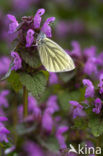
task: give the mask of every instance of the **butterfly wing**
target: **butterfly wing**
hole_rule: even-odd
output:
[[[70,71],[74,69],[75,67],[74,63],[71,57],[56,43],[50,39],[46,38],[45,37],[42,41],[42,43],[38,44],[38,49],[40,57],[42,63],[45,67],[47,71],[52,72],[61,72]]]

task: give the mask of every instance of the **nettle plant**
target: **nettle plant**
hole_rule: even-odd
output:
[[[44,32],[48,38],[52,38],[52,34],[50,24],[56,19],[53,17],[48,18],[42,25],[41,20],[41,16],[45,13],[45,9],[39,9],[34,17],[22,17],[20,24],[14,16],[9,14],[7,15],[9,22],[9,29],[8,34],[11,41],[16,41],[16,45],[11,53],[11,63],[9,69],[7,73],[1,80],[7,79],[9,83],[12,88],[11,91],[5,90],[0,93],[0,102],[2,101],[6,103],[5,108],[8,104],[5,97],[11,93],[8,101],[12,104],[10,108],[9,118],[14,120],[14,134],[14,139],[9,141],[14,143],[8,146],[21,151],[24,138],[25,146],[25,150],[23,150],[28,152],[29,147],[33,146],[32,151],[29,150],[29,154],[35,152],[35,144],[31,140],[38,143],[42,147],[51,151],[55,150],[58,154],[59,148],[62,155],[63,154],[68,153],[68,148],[71,143],[76,147],[78,143],[82,144],[90,141],[96,144],[92,146],[98,145],[98,138],[102,146],[101,140],[103,132],[103,123],[102,119],[103,105],[103,76],[102,71],[103,61],[103,53],[96,55],[96,47],[92,46],[88,48],[86,48],[82,51],[78,42],[74,41],[72,43],[73,49],[69,53],[72,57],[75,62],[76,70],[72,72],[62,73],[58,74],[54,73],[50,73],[46,71],[41,62],[37,48],[36,41],[38,36],[40,32]],[[0,123],[3,128],[2,131],[3,136],[1,141],[9,142],[6,135],[12,132],[13,130],[10,132],[3,126],[3,122],[8,120],[6,117],[0,117]],[[20,122],[15,118],[19,118]],[[26,137],[21,138],[22,135]],[[21,104],[21,103],[23,103],[23,108]],[[28,113],[29,111],[34,113]],[[27,138],[29,135],[29,141]],[[14,144],[17,147],[13,147]],[[49,79],[49,85],[48,82],[48,77]],[[98,79],[100,76],[100,80]],[[48,83],[48,87],[46,87]],[[64,137],[64,133],[66,133]]]
[[[39,57],[38,50],[37,52],[36,40],[38,35],[41,31],[46,34],[47,37],[52,37],[51,29],[50,24],[56,19],[53,17],[51,17],[46,20],[42,26],[41,25],[41,17],[45,12],[45,10],[43,9],[39,9],[36,13],[34,17],[30,16],[31,17],[25,17],[27,16],[22,17],[21,22],[20,24],[13,15],[9,14],[7,16],[9,20],[10,21],[8,34],[12,41],[15,40],[17,41],[16,47],[14,49],[11,53],[12,63],[11,61],[10,67],[8,72],[4,78],[8,78],[8,80],[12,87],[15,91],[19,91],[22,87],[23,89],[23,95],[24,107],[23,109],[24,113],[24,117],[27,116],[28,108],[28,92],[32,93],[33,97],[34,95],[38,100],[43,93],[45,89],[45,85],[46,86],[49,74],[43,67]]]

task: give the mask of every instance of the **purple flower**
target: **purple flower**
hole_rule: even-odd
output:
[[[90,75],[94,74],[97,75],[98,74],[97,69],[97,59],[94,57],[92,57],[89,59],[88,60],[85,64],[84,69],[84,73],[85,73],[90,76]]]
[[[73,49],[70,54],[72,55],[70,56],[81,57],[81,51],[80,44],[76,41],[72,41],[71,44],[73,48]]]
[[[50,85],[55,84],[59,83],[58,82],[58,78],[56,73],[50,73],[49,82]]]
[[[88,140],[84,143],[86,144],[88,148],[91,147],[95,148],[94,147],[94,146],[92,142]],[[95,154],[89,154],[89,156],[95,156]]]
[[[91,58],[96,56],[96,47],[94,46],[90,46],[92,47],[86,48],[84,49],[83,53],[87,58]]]
[[[39,107],[38,108],[38,104],[36,100],[33,96],[29,96],[28,99],[28,109],[29,115],[26,119],[25,121],[29,121],[29,119],[32,120],[33,119],[34,121],[34,118],[39,119],[41,118],[41,111]],[[23,105],[21,105],[18,107],[18,111],[19,119],[21,122],[23,118]]]
[[[8,143],[7,135],[10,133],[8,129],[6,129],[4,125],[1,123],[0,124],[0,142],[6,141],[4,142]]]
[[[95,101],[95,108],[93,108],[93,112],[95,112],[97,114],[101,113],[100,112],[102,107],[102,103],[100,98],[97,98]]]
[[[29,96],[28,99],[28,104],[29,114],[30,112],[34,114],[36,118],[41,117],[41,112],[40,108],[39,108],[36,100],[33,96]]]
[[[0,116],[0,122],[8,121],[8,119],[6,117],[2,116]]]
[[[58,23],[56,27],[56,32],[58,37],[65,37],[67,34],[69,30],[68,24],[69,23],[65,21],[62,21],[58,22]]]
[[[44,113],[42,117],[42,128],[45,129],[49,134],[52,130],[53,126],[53,121],[52,114],[50,110],[51,109],[46,109],[44,112]]]
[[[100,90],[99,88],[99,93],[102,94],[103,92],[103,74],[101,74],[99,80],[98,88],[99,86]]]
[[[52,131],[53,125],[54,125],[52,116],[54,112],[58,111],[59,109],[59,107],[57,103],[57,96],[53,95],[51,96],[50,96],[47,102],[47,107],[44,112],[42,119],[42,126],[46,131],[50,133]]]
[[[36,13],[34,17],[34,28],[36,29],[40,28],[41,18],[41,16],[45,13],[45,9],[41,8],[43,9],[39,9]]]
[[[8,106],[8,102],[6,98],[7,95],[9,94],[9,90],[5,90],[1,92],[0,95],[0,106],[4,106],[6,109]]]
[[[32,44],[34,40],[34,34],[35,32],[31,29],[30,28],[27,32],[26,39],[26,47],[31,47]]]
[[[73,119],[75,119],[77,117],[85,117],[86,115],[86,113],[80,108],[78,107],[74,109],[73,112]]]
[[[6,73],[8,71],[10,63],[10,59],[8,57],[4,56],[0,58],[0,75]]]
[[[14,0],[12,1],[13,5],[13,6],[16,12],[17,10],[20,14],[20,10],[23,14],[23,10],[24,11],[28,10],[31,4],[33,3],[31,2],[35,0],[28,0],[30,1],[26,0],[21,0],[23,1],[19,0]]]
[[[81,105],[76,101],[69,101],[69,102],[72,106],[77,107],[83,109],[83,106]]]
[[[12,53],[11,51],[11,56],[12,56],[14,60],[13,64],[14,62],[13,68],[12,66],[11,70],[15,70],[15,71],[21,68],[22,66],[22,61],[18,53],[13,51]]]
[[[1,92],[1,96],[6,96],[11,92],[8,90],[4,90]]]
[[[76,101],[69,101],[69,102],[73,107],[72,106],[73,116],[74,120],[76,117],[82,117],[86,116],[86,114],[83,110],[83,106],[81,105]]]
[[[52,113],[53,113],[59,110],[59,107],[57,103],[57,96],[53,95],[51,96],[50,96],[47,102],[47,108],[50,109],[51,109]]]
[[[103,52],[101,52],[97,57],[97,64],[101,66],[103,66]]]
[[[46,34],[47,37],[52,37],[52,34],[50,24],[55,21],[55,17],[51,17],[47,19],[43,25],[41,29],[42,32]]]
[[[65,149],[67,147],[65,141],[65,137],[64,139],[63,133],[67,132],[69,128],[67,127],[69,126],[62,126],[58,127],[58,128],[56,132],[56,137],[60,146],[61,149]]]
[[[94,87],[92,83],[89,79],[84,79],[83,82],[84,86],[86,86],[87,87],[85,92],[85,96],[86,98],[91,97],[95,96],[94,95]]]
[[[69,152],[67,156],[77,156],[77,154],[73,152],[70,152],[70,154]]]
[[[44,156],[43,150],[42,149],[39,145],[34,142],[30,141],[26,142],[24,145],[24,149],[28,154],[30,156]]]
[[[7,15],[7,16],[10,22],[9,26],[9,30],[8,33],[10,33],[10,34],[15,32],[17,27],[19,26],[17,25],[19,25],[17,20],[16,20],[15,16],[14,16],[10,14]]]

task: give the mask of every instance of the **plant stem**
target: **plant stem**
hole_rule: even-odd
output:
[[[23,116],[24,118],[27,117],[28,113],[28,92],[25,86],[23,88]]]

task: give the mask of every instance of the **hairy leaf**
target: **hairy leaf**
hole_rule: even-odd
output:
[[[87,128],[87,120],[86,122],[85,118],[78,118],[74,119],[74,127],[80,129],[82,129],[83,130]],[[84,121],[85,121],[85,122],[84,123]]]
[[[103,120],[101,120],[96,116],[92,117],[89,119],[88,127],[89,127],[92,134],[96,137],[101,136],[99,135],[103,134]]]
[[[69,111],[70,104],[69,103],[70,100],[74,100],[78,101],[79,100],[81,95],[80,92],[76,91],[71,92],[65,91],[64,92],[60,92],[58,95],[58,97],[59,103],[62,109],[62,110],[67,111]]]
[[[53,137],[50,137],[46,139],[45,140],[39,137],[37,137],[38,140],[41,145],[45,148],[52,152],[57,153],[58,153],[59,149],[59,146],[56,138],[52,136]]]
[[[14,71],[12,71],[8,79],[8,81],[13,89],[14,89],[14,91],[18,92],[22,87],[22,85],[19,78],[20,78],[18,73]]]
[[[35,73],[37,74],[33,75],[32,76],[26,73],[21,73],[20,76],[20,80],[23,85],[26,86],[27,90],[32,93],[32,94],[35,98],[39,99],[40,97],[43,93],[44,92],[47,81],[47,77],[45,76],[43,72],[38,72],[40,73]]]

